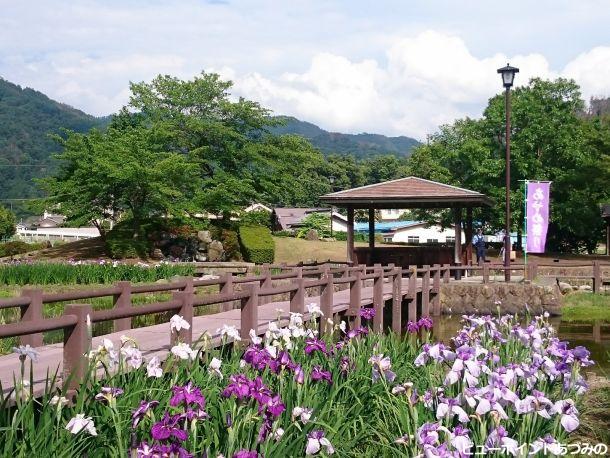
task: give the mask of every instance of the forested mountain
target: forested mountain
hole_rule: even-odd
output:
[[[363,133],[359,134],[349,134],[329,132],[311,123],[302,121],[292,117],[279,117],[284,121],[284,125],[273,128],[272,132],[279,134],[298,134],[310,140],[312,144],[326,154],[336,153],[353,155],[359,158],[389,153],[398,156],[408,156],[413,148],[420,143],[416,140],[407,136],[392,137],[376,134]]]
[[[33,179],[39,177],[48,175],[53,169],[52,154],[59,151],[59,145],[51,138],[49,134],[60,134],[62,128],[85,132],[94,127],[104,127],[110,118],[97,118],[64,104],[52,100],[42,93],[28,88],[23,88],[0,78],[0,203],[7,205],[6,199],[22,199],[41,195]],[[13,206],[20,207],[19,201],[13,201]]]

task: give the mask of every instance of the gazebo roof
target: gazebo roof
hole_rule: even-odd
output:
[[[341,207],[380,208],[441,208],[491,206],[492,202],[488,197],[481,193],[474,191],[416,177],[408,177],[341,191],[328,194],[321,196],[320,200],[325,203]]]

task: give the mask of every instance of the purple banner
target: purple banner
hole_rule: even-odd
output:
[[[549,219],[549,210],[550,182],[527,182],[527,211],[526,215],[527,221],[527,253],[544,253]]]

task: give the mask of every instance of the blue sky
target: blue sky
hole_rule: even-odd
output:
[[[581,85],[584,97],[610,95],[610,3],[606,1],[425,1],[278,1],[166,0],[0,1],[0,77],[40,90],[56,99],[98,116],[114,112],[129,100],[129,81],[149,80],[161,72],[188,79],[202,70],[217,72],[235,82],[234,94],[257,100],[278,113],[293,115],[331,130],[407,135],[422,139],[439,126],[462,116],[479,116],[489,97],[501,89],[496,69],[508,61],[521,68],[517,83],[524,83],[534,75],[545,78],[572,77]]]

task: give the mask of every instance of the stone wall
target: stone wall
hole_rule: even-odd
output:
[[[460,314],[496,314],[500,306],[500,313],[525,313],[525,303],[532,314],[539,314],[547,311],[552,315],[561,315],[561,294],[556,286],[541,286],[533,284],[511,283],[507,284],[502,282],[486,284],[464,282],[464,283],[441,284],[441,309],[443,313]]]

